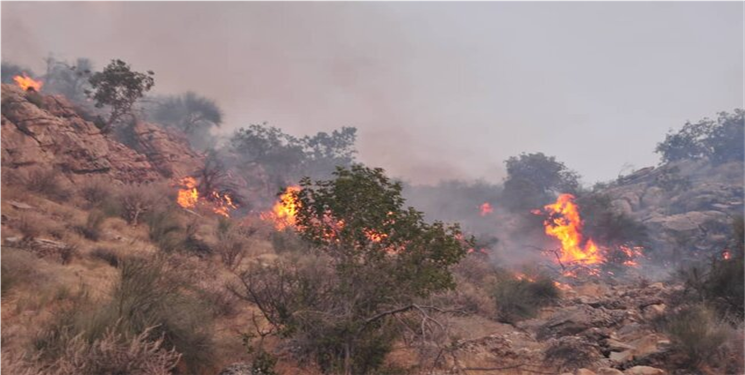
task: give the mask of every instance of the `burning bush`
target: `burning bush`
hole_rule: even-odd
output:
[[[528,276],[502,276],[494,288],[493,295],[497,308],[497,319],[503,322],[514,323],[535,316],[540,308],[549,305],[559,298],[560,292],[553,280],[544,275],[540,275],[533,278]]]
[[[313,357],[326,373],[369,373],[379,366],[397,335],[395,315],[424,313],[427,309],[416,304],[416,299],[455,286],[449,267],[465,256],[466,248],[458,227],[438,223],[424,223],[423,214],[411,208],[405,209],[400,184],[389,180],[380,169],[372,169],[357,165],[350,169],[338,168],[334,180],[311,182],[309,178],[301,181],[301,190],[291,193],[298,207],[295,225],[301,238],[311,244],[310,254],[291,262],[282,262],[265,267],[255,266],[241,274],[242,285],[232,287],[237,294],[258,306],[269,323],[280,333],[290,337],[295,347],[307,357]]]

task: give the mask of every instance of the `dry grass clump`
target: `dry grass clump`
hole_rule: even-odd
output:
[[[173,349],[165,349],[163,338],[151,340],[153,328],[147,328],[140,335],[128,336],[116,332],[109,328],[103,336],[90,342],[81,334],[66,340],[66,344],[56,361],[46,364],[37,357],[27,357],[11,354],[7,351],[3,350],[3,369],[9,373],[24,375],[103,375],[107,374],[148,375],[170,375],[182,356]]]

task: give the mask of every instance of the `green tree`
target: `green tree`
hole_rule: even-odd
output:
[[[132,108],[136,101],[144,96],[144,93],[150,90],[154,84],[153,71],[147,71],[148,74],[132,71],[129,65],[123,61],[118,60],[112,60],[110,64],[105,67],[102,72],[96,72],[90,77],[89,82],[91,86],[91,90],[86,90],[86,94],[91,98],[95,100],[95,107],[100,108],[107,106],[111,107],[111,113],[102,130],[107,132],[113,124],[123,116],[132,114]]]
[[[558,161],[552,156],[547,156],[542,153],[528,154],[524,153],[516,157],[511,157],[505,161],[508,175],[505,181],[503,194],[502,198],[506,206],[513,210],[523,211],[541,207],[550,202],[558,193],[576,193],[579,188],[579,175],[566,167],[564,163]]]
[[[663,142],[658,143],[655,151],[661,155],[662,163],[666,163],[690,159],[708,159],[717,164],[729,161],[745,159],[744,122],[745,112],[741,109],[735,109],[734,113],[720,112],[716,120],[705,118],[696,123],[687,122],[678,132],[669,131]]]
[[[185,94],[176,96],[170,96],[158,101],[153,112],[153,120],[166,126],[171,126],[179,129],[187,135],[192,146],[202,149],[213,146],[210,142],[213,138],[209,132],[212,128],[221,126],[223,119],[223,112],[215,101],[198,95],[193,92],[186,92]]]
[[[305,157],[300,140],[275,127],[271,127],[264,124],[259,125],[255,124],[236,131],[230,140],[230,147],[238,156],[240,164],[244,166],[260,166],[268,176],[271,183],[280,186],[289,183],[294,177]]]
[[[301,139],[301,143],[303,147],[305,155],[303,169],[303,173],[314,178],[329,178],[337,166],[348,167],[353,163],[357,152],[355,148],[356,134],[357,129],[353,127],[343,127],[339,130],[334,130],[332,133],[320,132],[313,136],[307,136]]]
[[[369,373],[379,366],[397,335],[395,315],[421,312],[429,308],[417,304],[418,299],[454,286],[454,280],[449,268],[465,256],[467,246],[457,225],[446,225],[440,222],[426,223],[421,212],[404,207],[400,183],[391,181],[382,170],[355,165],[350,168],[338,168],[332,180],[311,182],[308,177],[301,181],[301,190],[293,195],[298,207],[297,224],[299,235],[312,245],[311,252],[317,256],[306,264],[297,262],[284,266],[278,265],[246,272],[241,275],[244,288],[240,295],[259,306],[266,318],[284,335],[293,339],[298,347],[313,356],[325,372],[351,374]]]

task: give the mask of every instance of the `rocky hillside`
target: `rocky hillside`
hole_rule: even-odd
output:
[[[203,163],[203,157],[191,150],[183,136],[152,124],[140,122],[133,127],[131,148],[100,132],[92,121],[87,121],[75,107],[62,96],[45,95],[34,92],[25,92],[16,86],[2,84],[2,171],[10,170],[24,174],[35,169],[58,168],[73,181],[79,181],[87,175],[96,174],[124,182],[144,182],[177,176],[187,175]]]
[[[743,213],[743,162],[737,161],[714,166],[706,160],[685,160],[658,167],[644,168],[620,179],[602,192],[611,197],[613,206],[620,211],[630,215],[648,226],[657,247],[671,252],[676,245],[683,244],[697,250],[705,251],[721,245],[720,251],[727,245],[727,237],[734,217]]]

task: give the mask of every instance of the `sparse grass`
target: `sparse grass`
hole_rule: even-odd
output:
[[[696,367],[718,365],[725,356],[723,352],[724,346],[729,339],[732,328],[718,318],[712,309],[702,304],[685,307],[667,318],[663,324],[665,333],[670,337],[675,350],[685,356],[686,360],[684,365]]]
[[[549,342],[548,347],[544,353],[544,360],[548,363],[558,367],[560,370],[569,369],[576,369],[588,366],[602,357],[597,347],[582,337],[572,336],[567,336],[555,339]]]
[[[160,250],[168,253],[173,252],[181,248],[184,242],[183,229],[180,221],[174,212],[170,210],[163,210],[150,213],[146,216],[146,222],[149,228],[148,234],[151,241],[157,245]]]
[[[493,295],[496,302],[498,320],[503,322],[512,323],[535,316],[540,308],[549,305],[559,298],[560,294],[558,289],[550,278],[543,276],[536,276],[534,280],[522,279],[518,279],[510,277],[501,277],[494,288]]]

